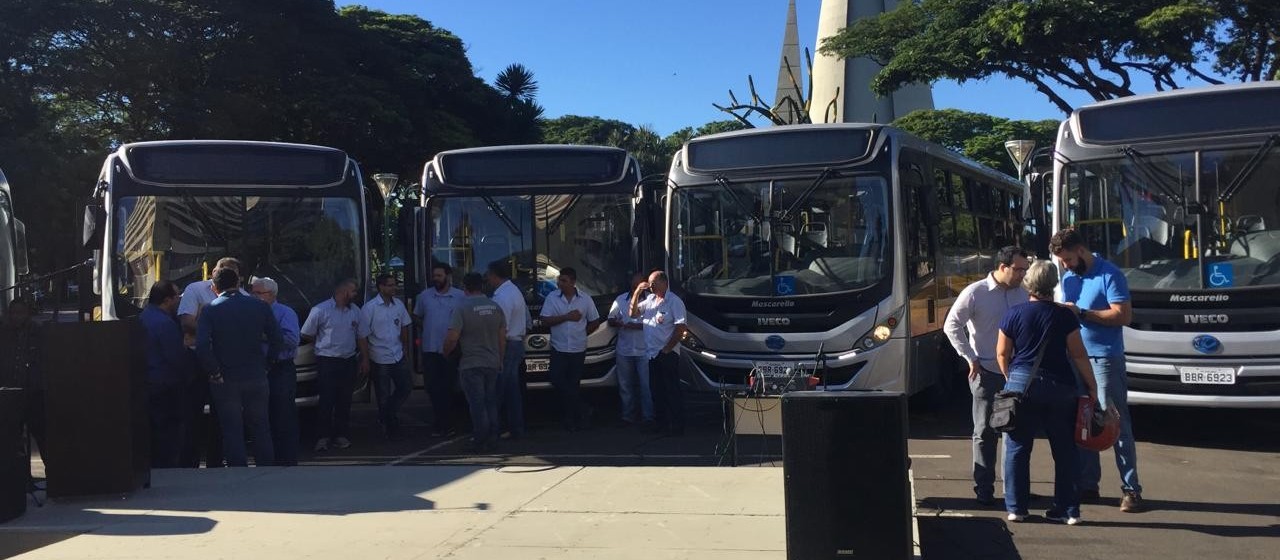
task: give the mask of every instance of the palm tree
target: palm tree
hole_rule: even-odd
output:
[[[530,70],[519,63],[512,63],[497,75],[495,82],[495,86],[509,102],[520,101],[532,101],[536,96],[538,89],[538,84]]]

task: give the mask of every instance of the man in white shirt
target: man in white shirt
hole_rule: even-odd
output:
[[[459,355],[455,352],[449,355],[444,354],[444,343],[453,311],[466,297],[464,292],[451,284],[452,266],[437,261],[432,268],[432,285],[423,290],[416,300],[413,312],[414,318],[422,325],[421,348],[421,364],[426,391],[431,402],[433,415],[431,437],[447,437],[457,433],[453,426],[452,403],[458,380],[457,370]]]
[[[540,314],[541,320],[550,328],[551,350],[549,369],[550,381],[561,397],[564,415],[563,420],[565,427],[570,431],[577,431],[587,427],[587,418],[580,396],[580,383],[584,367],[588,335],[596,329],[602,321],[591,297],[576,288],[576,270],[571,267],[562,268],[556,282],[559,289],[550,293],[546,298]]]
[[[683,390],[680,383],[679,364],[677,351],[680,341],[687,330],[686,310],[683,301],[669,289],[669,281],[666,272],[659,270],[651,273],[646,281],[637,285],[632,295],[629,306],[629,316],[642,319],[646,354],[649,361],[649,373],[655,411],[656,429],[670,435],[683,435],[685,426],[684,417]]]
[[[358,332],[358,343],[363,357],[360,370],[370,373],[375,387],[379,418],[386,436],[393,439],[400,436],[399,410],[410,395],[412,381],[407,360],[411,346],[410,329],[413,321],[404,304],[394,297],[398,283],[394,275],[382,274],[376,278],[378,296],[362,307]]]
[[[503,366],[498,383],[498,391],[500,414],[505,420],[511,439],[518,439],[524,436],[525,429],[523,411],[523,381],[520,374],[525,354],[525,337],[530,319],[524,295],[511,280],[510,264],[505,259],[490,263],[486,277],[489,286],[494,289],[492,300],[502,309],[506,322],[506,333]]]
[[[630,276],[630,290],[619,295],[613,303],[608,315],[608,323],[618,331],[615,349],[615,367],[622,406],[621,419],[626,423],[633,425],[643,421],[646,426],[654,426],[654,414],[642,319],[630,317],[630,300],[635,289],[647,279],[643,273],[637,272]]]
[[[995,504],[994,485],[996,470],[996,458],[999,438],[997,433],[988,426],[995,394],[1003,389],[1005,380],[996,362],[996,347],[1000,322],[1010,308],[1029,301],[1028,293],[1021,285],[1024,276],[1030,265],[1027,253],[1017,246],[1007,246],[1000,249],[995,258],[995,270],[985,278],[964,288],[957,297],[944,322],[944,331],[958,355],[967,362],[969,386],[971,390],[973,429],[972,442],[974,489],[977,501],[984,506]]]
[[[359,365],[357,359],[357,336],[361,310],[354,302],[358,284],[354,279],[344,279],[337,284],[332,298],[313,307],[300,330],[302,344],[314,342],[317,365],[317,381],[319,396],[317,408],[317,440],[314,451],[326,451],[331,446],[342,450],[352,445],[347,437],[351,400]]]

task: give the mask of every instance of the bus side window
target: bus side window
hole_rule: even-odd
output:
[[[933,275],[935,268],[934,241],[929,225],[933,222],[932,217],[935,212],[929,203],[930,189],[919,166],[910,163],[901,174],[904,187],[903,194],[906,201],[907,234],[908,238],[907,253],[908,259],[907,264],[908,284],[914,284]]]

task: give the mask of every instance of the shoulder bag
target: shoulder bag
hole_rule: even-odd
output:
[[[1039,367],[1047,345],[1046,341],[1042,346],[1033,364],[1033,371],[1024,391],[1014,391],[1002,390],[995,395],[988,424],[990,428],[998,432],[1010,432],[1016,429],[1020,405],[1026,394],[1031,389],[1031,385],[1039,375]]]

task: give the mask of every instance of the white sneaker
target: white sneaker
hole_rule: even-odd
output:
[[[315,452],[327,451],[329,447],[329,440],[326,438],[320,438],[316,443],[314,447]]]
[[[1024,522],[1028,515],[1022,515],[1014,513],[1009,513],[1006,518],[1009,522]]]
[[[1065,523],[1072,526],[1082,523],[1082,518],[1078,517],[1069,517]]]
[[[1074,517],[1068,516],[1062,513],[1051,511],[1046,511],[1045,516],[1046,519],[1053,522],[1062,523],[1073,526],[1082,523],[1082,517]]]
[[[351,442],[347,438],[339,436],[333,439],[333,444],[335,448],[340,449],[346,449],[351,446]]]

